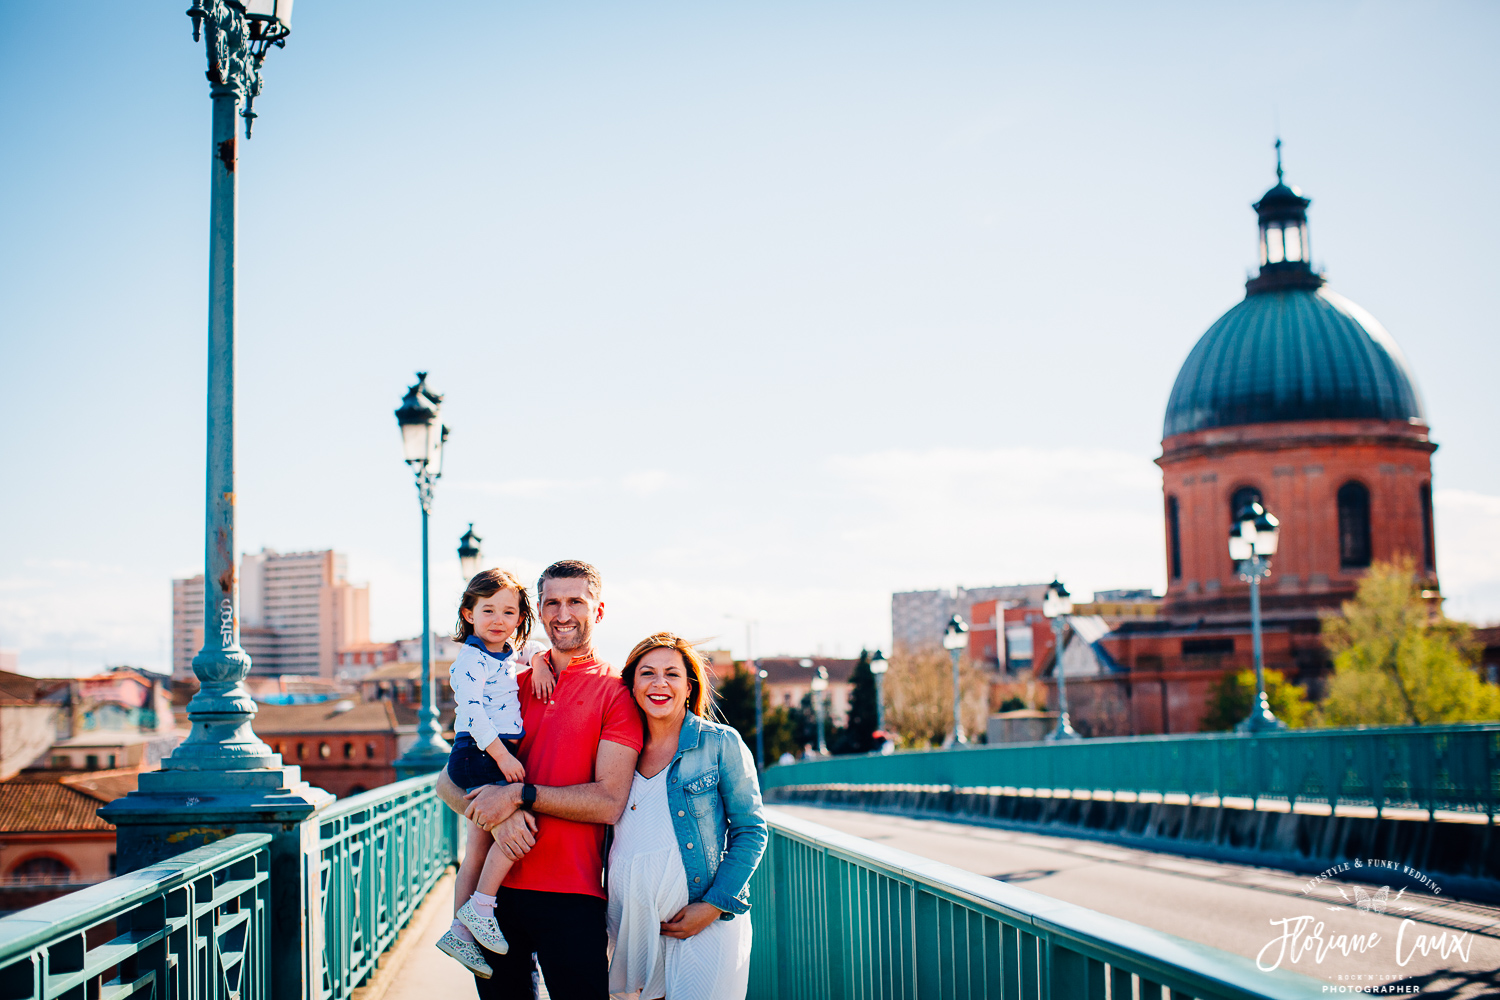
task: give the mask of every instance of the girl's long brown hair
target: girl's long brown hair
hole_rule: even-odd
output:
[[[622,675],[627,689],[633,691],[636,671],[641,659],[654,649],[663,648],[674,649],[681,656],[689,685],[687,704],[688,711],[701,717],[708,717],[712,700],[712,690],[709,684],[704,661],[690,642],[670,632],[658,632],[640,641],[628,655]]]

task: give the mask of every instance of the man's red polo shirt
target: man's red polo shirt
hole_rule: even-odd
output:
[[[642,717],[618,670],[591,657],[571,663],[560,675],[550,703],[532,697],[529,670],[519,673],[519,696],[525,732],[517,756],[526,769],[526,781],[540,786],[567,786],[594,782],[598,743],[606,740],[639,751],[643,745]],[[602,884],[604,825],[582,823],[537,813],[537,842],[530,852],[513,866],[503,883],[511,888],[607,896]]]

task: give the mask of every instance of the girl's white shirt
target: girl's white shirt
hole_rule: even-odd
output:
[[[518,693],[517,670],[529,665],[533,656],[548,647],[535,640],[529,640],[518,649],[512,649],[499,656],[477,645],[465,643],[450,666],[450,680],[456,703],[455,731],[469,733],[480,749],[486,748],[496,739],[520,739],[524,732]]]

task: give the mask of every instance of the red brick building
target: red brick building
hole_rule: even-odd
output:
[[[1238,579],[1226,545],[1233,514],[1248,500],[1258,501],[1281,520],[1281,539],[1270,577],[1262,583],[1265,662],[1319,694],[1330,664],[1321,643],[1319,615],[1351,598],[1370,563],[1409,555],[1434,599],[1437,595],[1430,454],[1435,450],[1414,378],[1392,337],[1365,310],[1330,291],[1311,265],[1306,210],[1311,201],[1283,183],[1279,182],[1254,206],[1260,222],[1261,269],[1246,285],[1246,298],[1208,329],[1179,371],[1166,411],[1161,455],[1168,585],[1159,621],[1122,622],[1102,642],[1126,674],[1068,683],[1074,724],[1090,735],[1197,731],[1212,687],[1225,672],[1252,666],[1248,585]]]
[[[389,700],[366,702],[343,700],[315,704],[259,706],[254,725],[257,734],[290,765],[300,765],[303,779],[342,798],[395,781],[394,761],[415,736],[415,719],[400,721],[397,706]]]

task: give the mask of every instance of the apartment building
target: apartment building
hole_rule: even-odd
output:
[[[369,643],[369,588],[348,583],[346,556],[331,550],[283,553],[268,549],[242,555],[240,570],[240,603],[241,645],[252,658],[254,673],[271,676],[294,675],[334,678],[341,650]],[[202,646],[203,580],[202,576],[173,581],[173,677],[191,677],[191,659]]]

